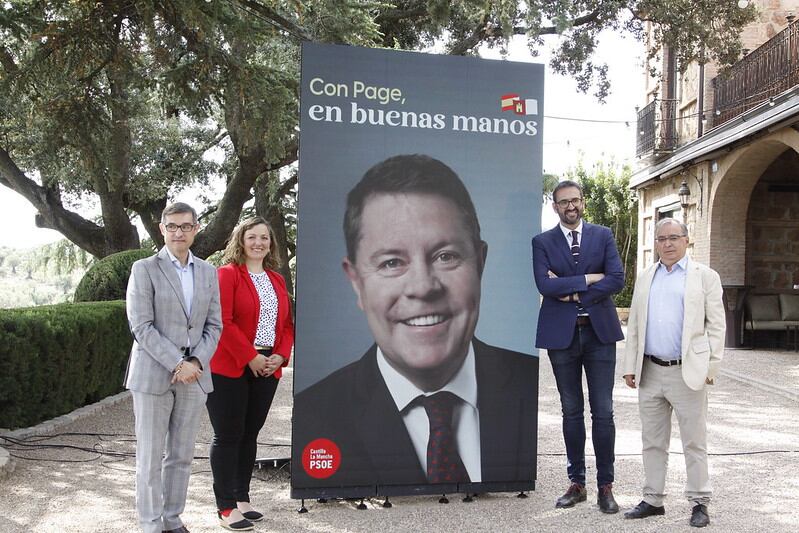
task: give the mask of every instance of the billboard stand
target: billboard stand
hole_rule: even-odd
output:
[[[256,458],[254,466],[259,469],[266,468],[281,469],[290,464],[290,457],[266,457],[262,458]]]
[[[448,493],[468,504],[480,493],[534,491],[537,465],[538,351],[534,350],[530,325],[537,319],[539,295],[530,281],[529,237],[540,232],[544,65],[312,43],[302,43],[300,172],[303,180],[297,208],[296,325],[292,426],[291,498],[347,498],[354,507],[363,497],[440,495],[440,503],[449,503]]]
[[[387,496],[383,504],[382,503],[382,507],[387,508],[392,508],[393,506],[391,502],[389,501],[389,497]]]
[[[304,503],[304,499],[305,498],[301,499],[301,505],[300,510],[299,508],[297,512],[300,514],[303,514],[308,513],[308,509],[305,507]]]
[[[528,495],[523,491],[518,494],[517,493],[517,498],[523,499],[528,498]]]

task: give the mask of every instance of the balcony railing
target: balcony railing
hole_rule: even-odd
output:
[[[715,95],[713,125],[717,126],[768,100],[799,83],[799,26],[796,21],[789,24],[786,28],[731,67],[729,71],[716,77],[713,81]]]
[[[677,99],[655,99],[638,111],[637,122],[637,136],[636,157],[652,154],[656,156],[666,153],[671,153],[674,149],[677,141],[675,124]]]

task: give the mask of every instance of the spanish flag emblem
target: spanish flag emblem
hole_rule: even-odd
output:
[[[519,95],[511,93],[512,94],[506,94],[501,97],[501,111],[515,111],[516,103],[519,99]]]
[[[501,111],[512,111],[518,115],[538,115],[538,104],[536,99],[521,99],[518,94],[512,93],[501,96]]]

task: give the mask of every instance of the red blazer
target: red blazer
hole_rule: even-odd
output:
[[[260,311],[260,302],[258,294],[245,265],[230,263],[219,268],[218,272],[223,328],[219,343],[210,363],[212,373],[234,378],[240,377],[246,369],[248,362],[257,355],[254,343]],[[275,290],[278,301],[278,312],[273,353],[283,356],[285,360],[284,367],[288,364],[294,340],[294,330],[289,299],[284,279],[281,275],[268,269],[267,274]],[[283,373],[278,368],[273,375],[279,379]]]

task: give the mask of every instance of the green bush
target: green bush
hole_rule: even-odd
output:
[[[129,250],[112,254],[96,262],[86,273],[75,290],[74,302],[107,301],[125,299],[127,285],[132,265],[136,260],[154,255],[151,250],[143,249]]]
[[[28,308],[0,310],[0,427],[10,428],[25,427],[69,412],[77,408],[97,401],[121,390],[128,356],[132,343],[132,337],[129,331],[124,301],[54,305]]]

